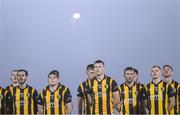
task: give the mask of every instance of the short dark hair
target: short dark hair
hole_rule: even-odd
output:
[[[14,72],[18,72],[20,70],[16,70],[16,69],[11,72],[13,73]]]
[[[96,60],[94,63],[94,64],[99,63],[103,63],[101,64],[105,65],[103,61],[101,60]]]
[[[170,67],[173,72],[173,67],[172,66],[167,64],[168,65],[164,65],[163,68],[164,69],[166,67]]]
[[[56,75],[58,79],[59,77],[59,72],[56,70],[52,70],[48,75],[48,77],[53,74],[54,75]]]
[[[89,64],[88,66],[87,64],[87,70],[94,70],[94,65],[93,64]]]
[[[21,72],[25,72],[25,75],[28,76],[28,71],[24,69],[20,69],[19,68],[18,73]]]
[[[161,67],[157,65],[154,65],[154,67],[153,65],[151,69],[156,67],[160,69],[161,71]]]
[[[135,67],[134,69],[134,72],[138,75],[139,72],[138,71]]]
[[[132,67],[126,67],[124,70],[124,75],[126,71],[131,70],[129,71],[133,70],[134,72],[134,68]]]

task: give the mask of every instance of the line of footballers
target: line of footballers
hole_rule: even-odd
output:
[[[180,87],[179,83],[173,80],[173,70],[172,66],[168,65],[164,65],[162,72],[160,67],[156,65],[151,68],[151,73],[152,81],[146,85],[144,85],[138,82],[138,70],[132,67],[128,67],[124,69],[124,74],[125,82],[118,86],[116,81],[109,76],[105,75],[105,65],[103,61],[97,60],[93,64],[89,64],[86,71],[87,75],[87,79],[78,86],[77,94],[78,110],[78,114],[114,114],[115,109],[121,114],[180,114]],[[48,75],[48,85],[44,88],[42,92],[38,94],[37,90],[29,85],[27,83],[28,72],[24,69],[12,71],[11,76],[12,84],[5,89],[0,86],[0,114],[71,114],[73,107],[71,94],[69,88],[65,86],[58,81],[60,76],[58,70],[52,70]],[[163,75],[163,81],[161,78],[161,72]]]

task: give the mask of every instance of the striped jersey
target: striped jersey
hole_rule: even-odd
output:
[[[8,96],[8,99],[11,100],[11,104],[13,105],[13,114],[36,114],[38,110],[37,109],[37,103],[38,95],[37,90],[32,87],[28,85],[25,85],[27,86],[23,89],[22,89],[18,86],[13,88],[13,90],[10,90],[11,94],[9,98]]]
[[[43,106],[43,110],[44,114],[66,114],[66,104],[71,102],[72,100],[72,98],[69,88],[68,88],[65,86],[59,83],[59,84],[56,90],[52,92],[52,90],[51,92],[48,85],[45,89],[44,87],[43,91],[39,94],[38,104]]]
[[[78,88],[77,95],[77,96],[82,98],[83,102],[83,106],[84,114],[90,114],[90,111],[91,107],[89,103],[86,90],[88,90],[88,87],[90,87],[90,80],[87,79],[87,80],[80,84]]]
[[[145,89],[144,85],[143,85],[139,83],[134,83],[132,87],[129,87],[126,83],[122,83],[124,84],[121,84],[119,88],[120,92],[121,107],[121,111],[120,114],[138,114],[142,113],[144,114],[142,110],[143,108],[141,106],[142,99],[145,99],[147,97],[147,93]]]
[[[180,100],[180,84],[176,81],[173,80],[171,83],[172,84],[170,84],[174,91],[175,99],[175,105],[173,109],[171,110],[170,114],[180,114],[180,109],[179,111],[180,107],[179,108]]]
[[[174,93],[172,87],[163,81],[161,80],[158,84],[154,84],[154,82],[153,81],[148,84],[147,83],[146,90],[147,90],[149,103],[148,102],[149,108],[149,113],[152,114],[168,114],[168,99],[174,96]]]
[[[118,91],[118,87],[116,81],[111,78],[112,77],[104,76],[104,78],[100,81],[99,82],[95,76],[94,80],[93,78],[90,83],[91,83],[88,93],[91,94],[92,98],[92,108],[91,110],[92,114],[112,114],[114,113],[113,96],[113,92],[114,92]]]

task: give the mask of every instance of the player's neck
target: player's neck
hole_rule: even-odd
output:
[[[89,81],[93,79],[94,78],[92,78],[88,76],[87,79],[88,81],[89,79]]]
[[[26,87],[27,83],[22,83],[24,84],[19,84],[19,87],[20,89],[24,89]]]
[[[130,87],[132,87],[134,85],[134,81],[133,81],[130,83],[126,82],[126,84]]]
[[[58,84],[54,85],[50,85],[49,89],[51,89],[49,90],[53,92],[57,89],[58,85]]]
[[[106,76],[103,74],[100,75],[96,76],[97,80],[100,81]]]
[[[12,86],[14,87],[18,86],[18,83],[13,83]]]
[[[159,78],[153,79],[153,83],[158,84],[161,80],[160,76]]]
[[[164,77],[164,81],[169,84],[171,84],[173,80],[172,81],[172,76],[168,77]]]

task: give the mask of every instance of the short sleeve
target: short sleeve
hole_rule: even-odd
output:
[[[169,98],[174,96],[175,94],[174,90],[171,86],[170,84],[168,87],[168,93],[167,91],[168,95]]]
[[[81,90],[81,85],[79,85],[77,92],[77,96],[79,97],[83,97],[82,88]]]
[[[148,95],[145,87],[143,85],[142,88],[140,90],[140,99],[148,99]]]
[[[72,101],[72,97],[69,89],[68,87],[67,89],[64,96],[64,102],[67,103],[71,102]]]
[[[35,89],[33,94],[34,104],[34,113],[37,114],[38,110],[37,108],[39,107],[37,107],[38,103],[38,93],[36,89]]]
[[[119,89],[116,81],[114,79],[112,82],[112,92],[119,91]]]
[[[43,99],[43,93],[40,93],[38,97],[38,103],[39,105],[43,105],[44,104]]]

